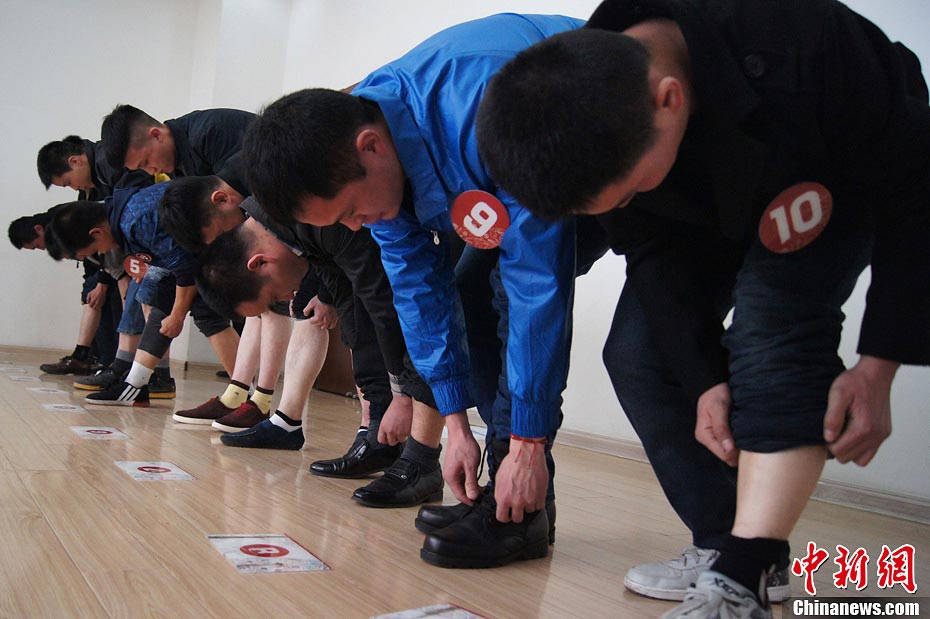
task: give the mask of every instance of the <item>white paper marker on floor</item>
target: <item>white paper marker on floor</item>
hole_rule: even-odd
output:
[[[71,426],[70,429],[81,438],[85,439],[100,440],[122,440],[129,439],[129,436],[115,428],[107,427]]]
[[[115,464],[137,481],[181,481],[194,480],[195,478],[175,465],[169,462],[122,461],[116,461]]]
[[[48,395],[61,395],[69,393],[63,390],[51,387],[28,387],[27,390],[36,393]]]
[[[75,404],[63,403],[47,403],[42,406],[48,410],[54,412],[81,413],[87,412],[87,410],[80,406]]]
[[[12,381],[19,382],[23,382],[38,383],[42,381],[37,377],[18,374],[7,374],[8,378]]]
[[[373,619],[486,619],[482,616],[472,612],[451,604],[436,605],[382,615],[370,618]]]
[[[260,573],[301,572],[330,570],[327,565],[288,536],[284,535],[207,535],[213,545],[241,574]]]

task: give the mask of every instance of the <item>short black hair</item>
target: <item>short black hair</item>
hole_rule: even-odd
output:
[[[221,180],[217,175],[182,177],[171,181],[165,191],[158,205],[159,221],[164,230],[183,248],[192,254],[200,252],[206,245],[201,236],[201,229],[209,225],[216,212],[210,200],[210,196],[220,185]]]
[[[223,316],[230,319],[240,317],[236,309],[242,303],[257,300],[265,281],[257,273],[248,269],[247,264],[255,235],[242,224],[222,234],[199,255],[196,281],[198,290],[207,305]]]
[[[58,249],[59,258],[74,258],[79,250],[86,248],[95,241],[89,231],[107,221],[107,215],[106,208],[103,203],[88,201],[75,201],[56,206],[50,222],[46,229],[46,235],[51,234],[55,239],[55,243]]]
[[[299,200],[309,196],[333,198],[347,183],[365,177],[365,169],[359,161],[355,146],[355,139],[360,129],[383,118],[377,104],[342,92],[326,89],[306,89],[282,97],[263,110],[250,125],[243,139],[242,150],[243,165],[252,194],[271,217],[284,224],[292,224]]]
[[[37,169],[39,177],[46,189],[50,188],[54,177],[62,175],[71,169],[67,158],[85,153],[85,147],[83,139],[75,135],[70,135],[61,140],[51,141],[39,149],[37,157]]]
[[[552,220],[569,216],[588,204],[607,184],[625,178],[656,138],[648,77],[649,53],[639,41],[619,33],[587,29],[558,34],[521,52],[491,79],[477,113],[477,134],[479,153],[495,181],[537,216]]]
[[[101,139],[104,143],[104,151],[107,162],[116,170],[124,169],[126,156],[129,147],[139,141],[142,133],[147,129],[153,127],[160,127],[164,124],[141,110],[130,105],[119,104],[103,120],[101,128]]]

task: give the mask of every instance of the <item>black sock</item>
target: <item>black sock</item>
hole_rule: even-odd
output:
[[[128,372],[132,365],[132,361],[128,361],[118,358],[117,358],[110,364],[110,368],[118,377]]]
[[[302,419],[297,419],[295,420],[289,417],[284,413],[277,409],[274,414],[280,417],[288,424],[292,426],[302,426]]]
[[[441,451],[441,446],[432,448],[419,442],[411,436],[406,440],[401,458],[418,464],[423,472],[430,472],[436,469],[439,465],[439,458]]]
[[[380,419],[370,419],[367,434],[367,440],[373,449],[382,448],[386,445],[378,442],[378,434],[380,426]]]
[[[766,575],[772,569],[787,563],[790,548],[787,541],[769,538],[741,538],[730,535],[720,549],[720,555],[709,569],[719,572],[741,584],[756,595],[761,601],[765,587]]]
[[[71,356],[76,360],[82,361],[86,361],[88,359],[90,352],[90,347],[77,344]]]

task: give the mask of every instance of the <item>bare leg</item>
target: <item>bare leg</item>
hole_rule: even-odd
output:
[[[361,426],[368,427],[370,423],[370,404],[365,398],[360,388],[356,384],[356,388],[360,404],[362,409],[362,413]]]
[[[77,343],[79,345],[90,347],[92,345],[95,334],[100,324],[102,313],[102,308],[95,310],[88,304],[82,305],[82,312]]]
[[[248,317],[246,321],[239,341],[235,359],[235,367],[229,378],[245,385],[251,385],[256,372],[258,370],[262,340],[262,319],[255,317]]]
[[[767,538],[787,540],[815,488],[825,463],[826,449],[822,446],[809,446],[785,451],[770,453],[740,452],[736,517],[732,531],[733,535],[742,538]]]
[[[270,311],[261,315],[261,340],[259,374],[257,382],[257,386],[268,391],[274,390],[288,351],[288,344],[292,330],[292,321],[290,317],[277,314]]]
[[[286,356],[284,385],[278,409],[292,419],[301,419],[309,393],[323,365],[328,347],[329,331],[312,325],[309,320],[300,320],[293,328]]]
[[[434,448],[439,446],[444,426],[444,418],[440,415],[438,411],[424,404],[414,400],[413,405],[413,417],[411,431],[411,436],[419,442],[429,447]]]
[[[208,338],[225,370],[231,375],[234,373],[235,369],[236,354],[239,343],[239,336],[232,327],[227,327],[226,329]]]

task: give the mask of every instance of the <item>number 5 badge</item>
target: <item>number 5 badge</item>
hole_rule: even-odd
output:
[[[502,238],[510,223],[509,216],[503,204],[492,194],[478,190],[470,190],[462,193],[454,201],[451,211],[451,219],[456,233],[468,243],[480,249],[491,249],[499,246]]]

